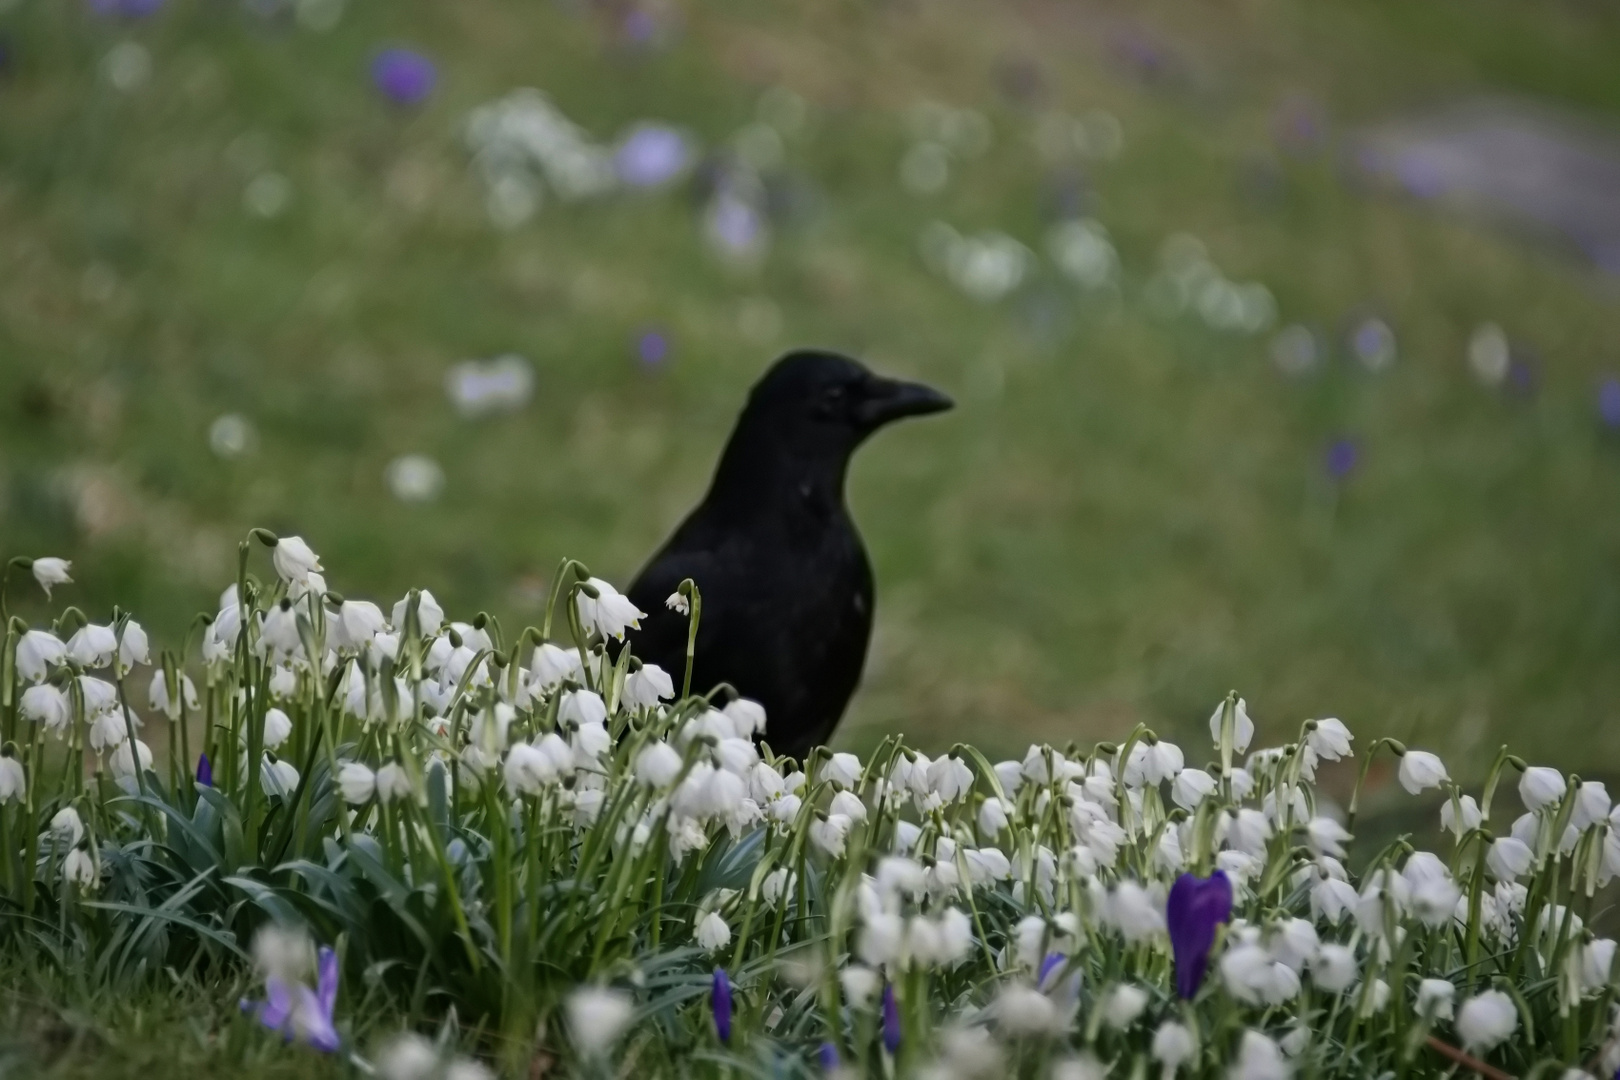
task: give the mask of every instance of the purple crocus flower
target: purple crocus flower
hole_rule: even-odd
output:
[[[417,105],[428,97],[436,83],[436,66],[425,55],[406,48],[390,48],[379,53],[373,61],[371,72],[373,81],[379,91],[398,105]]]
[[[1609,428],[1620,428],[1620,377],[1610,376],[1602,380],[1598,389],[1598,410],[1601,421]]]
[[[832,1041],[823,1041],[819,1048],[818,1055],[819,1063],[823,1072],[832,1073],[840,1068],[841,1062],[837,1047]]]
[[[1036,982],[1037,987],[1045,989],[1048,978],[1054,972],[1061,968],[1067,959],[1064,954],[1054,952],[1046,955],[1040,966]]]
[[[1339,438],[1331,441],[1324,454],[1324,466],[1330,477],[1335,481],[1344,481],[1355,468],[1359,459],[1359,447],[1355,440],[1348,438]]]
[[[333,1014],[338,986],[338,960],[334,949],[322,946],[318,955],[317,987],[313,989],[301,983],[290,983],[274,975],[266,978],[266,1000],[262,1002],[241,1001],[243,1011],[252,1013],[265,1027],[282,1034],[285,1040],[301,1042],[323,1052],[332,1053],[340,1047],[341,1040],[334,1026]]]
[[[896,1054],[901,1046],[902,1032],[898,1007],[892,983],[886,983],[882,994],[882,1042],[885,1049],[890,1055]]]
[[[731,1033],[733,1004],[730,982],[723,968],[716,967],[713,974],[711,1007],[717,1036],[722,1043],[729,1043]]]
[[[1233,890],[1229,879],[1223,871],[1216,869],[1209,878],[1199,878],[1190,873],[1183,873],[1172,886],[1167,901],[1166,919],[1175,962],[1177,992],[1182,999],[1190,999],[1194,997],[1204,977],[1217,926],[1230,920],[1233,906]]]
[[[202,753],[199,758],[196,773],[196,783],[206,787],[213,787],[211,763],[206,753]]]
[[[622,182],[632,187],[651,188],[662,186],[678,178],[690,165],[693,155],[687,140],[679,131],[665,125],[647,123],[636,126],[620,145],[614,156],[615,171]]]

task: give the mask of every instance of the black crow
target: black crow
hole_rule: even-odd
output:
[[[801,758],[831,735],[860,679],[873,621],[873,571],[844,499],[845,476],[852,452],[872,433],[894,420],[949,410],[952,400],[928,386],[879,377],[848,356],[806,349],[779,358],[753,388],[718,463],[709,491],[632,584],[628,595],[648,617],[630,639],[635,656],[666,669],[679,686],[685,667],[689,619],[666,608],[666,600],[687,577],[700,589],[702,605],[693,669],[693,690],[706,690],[723,681],[764,706],[768,723],[764,737],[775,751]]]

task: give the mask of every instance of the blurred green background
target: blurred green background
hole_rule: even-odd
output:
[[[1357,179],[1356,134],[1368,126],[1482,92],[1515,95],[1600,118],[1620,114],[1620,9],[1584,2],[1265,0],[1221,3],[709,2],[657,6],[498,0],[171,0],[166,4],[9,0],[0,24],[0,552],[73,558],[77,584],[57,594],[99,618],[122,602],[171,647],[233,575],[236,541],[255,524],[304,536],[323,557],[333,589],[386,602],[421,584],[461,618],[486,608],[509,626],[535,621],[557,559],[571,554],[622,586],[697,497],[750,382],[781,349],[811,343],[850,350],[881,370],[928,379],[959,398],[957,412],[883,433],[858,456],[849,495],[878,569],[878,625],[867,680],[839,737],[856,747],[896,729],[933,748],[968,738],[999,754],[1036,740],[1119,736],[1138,720],[1191,740],[1229,686],[1244,691],[1265,739],[1321,714],[1446,753],[1455,776],[1478,772],[1504,738],[1541,762],[1592,770],[1619,764],[1620,435],[1602,422],[1599,385],[1620,363],[1620,279],[1567,252]],[[646,120],[684,129],[702,161],[672,186],[568,200],[536,171],[528,187],[502,188],[468,142],[469,115],[521,87],[536,87],[599,148]],[[535,393],[520,409],[467,419],[445,395],[452,364],[510,353],[526,358]],[[1184,278],[1264,284],[1277,317],[1237,331],[1169,304]],[[705,227],[718,179],[768,222],[769,247],[747,261],[717,251]],[[1018,285],[992,300],[945,266],[936,221],[978,237],[990,269],[1017,267]],[[437,80],[420,104],[391,102],[371,77],[378,50],[399,45],[431,59]],[[1090,247],[1090,286],[1063,272],[1051,230],[1068,217],[1102,223],[1112,248]],[[419,454],[416,477],[427,501],[395,497],[389,464]],[[30,582],[17,608],[33,619],[48,611]]]

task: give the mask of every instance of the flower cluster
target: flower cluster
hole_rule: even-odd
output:
[[[612,586],[570,560],[559,567],[545,625],[508,637],[495,619],[451,620],[429,591],[413,589],[389,607],[331,591],[321,561],[304,541],[256,530],[243,546],[240,577],[193,634],[197,654],[157,653],[127,612],[96,625],[71,607],[48,628],[7,622],[0,762],[0,891],[37,926],[66,928],[59,948],[106,956],[106,965],[229,963],[249,932],[265,996],[243,1007],[282,1039],[327,1051],[346,1043],[340,969],[408,1002],[428,978],[453,988],[458,1015],[538,1032],[547,1052],[603,1065],[621,1055],[679,1072],[686,1055],[799,1054],[806,1068],[970,1077],[1014,1070],[1067,1077],[1115,1075],[1358,1076],[1487,1060],[1512,1070],[1550,1059],[1569,1069],[1620,1067],[1620,1037],[1612,1022],[1615,944],[1591,927],[1597,893],[1620,872],[1620,815],[1603,786],[1501,754],[1479,790],[1464,793],[1437,756],[1384,738],[1362,748],[1338,719],[1304,721],[1293,741],[1251,750],[1258,729],[1236,693],[1214,709],[1206,761],[1140,725],[1120,743],[1030,747],[1022,757],[993,763],[965,744],[931,757],[891,737],[866,757],[818,749],[801,761],[771,751],[769,718],[756,702],[677,693],[688,674],[638,662],[625,642],[644,614]],[[1420,851],[1403,838],[1376,852],[1354,852],[1357,793],[1343,811],[1315,786],[1323,764],[1343,761],[1363,778],[1379,755],[1393,755],[1405,791],[1441,791],[1445,852]],[[412,1036],[377,1053],[380,1075],[481,1075],[480,1067]],[[165,934],[131,945],[109,913],[161,910]],[[1491,805],[1504,776],[1516,775],[1523,814],[1497,831]],[[46,589],[71,583],[65,563],[14,559]],[[701,619],[698,585],[686,582],[668,606]],[[256,546],[269,552],[269,579],[247,572]],[[2,933],[0,950],[34,949],[35,938]],[[126,684],[146,665],[144,712]]]

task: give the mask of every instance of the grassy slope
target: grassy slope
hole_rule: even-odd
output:
[[[70,6],[28,0],[2,18],[17,53],[0,120],[0,411],[0,548],[73,555],[87,608],[124,600],[171,638],[229,575],[235,537],[259,523],[310,537],[345,592],[391,598],[412,581],[432,585],[451,608],[532,620],[532,594],[565,552],[622,581],[698,493],[744,387],[772,350],[796,341],[830,342],[948,387],[964,405],[954,416],[886,434],[864,453],[851,486],[883,583],[873,675],[847,730],[854,744],[894,726],[1011,749],[1033,738],[1115,734],[1137,718],[1187,734],[1229,684],[1243,687],[1271,732],[1319,711],[1477,759],[1499,736],[1559,732],[1541,751],[1565,766],[1620,760],[1614,712],[1619,448],[1595,429],[1593,380],[1615,362],[1613,287],[1579,265],[1343,185],[1331,157],[1296,162],[1269,149],[1272,109],[1291,93],[1318,97],[1340,137],[1357,123],[1468,88],[1510,89],[1620,110],[1616,20],[1592,5],[1564,4],[1533,16],[1510,3],[1150,5],[709,5],[689,12],[676,47],[650,59],[605,46],[601,23],[546,4],[355,4],[332,35],[263,27],[228,6],[178,2],[150,24],[110,28]],[[783,233],[760,274],[729,273],[704,252],[689,203],[677,195],[546,210],[511,235],[489,228],[455,128],[469,107],[520,85],[539,85],[598,137],[649,114],[682,123],[716,143],[751,118],[760,88],[778,79],[816,103],[811,131],[789,142],[789,162],[817,187],[816,215]],[[1038,246],[1042,181],[1027,114],[996,93],[996,66],[1012,54],[1039,64],[1055,104],[1077,113],[1101,104],[1123,120],[1127,153],[1091,174],[1093,211],[1113,229],[1127,267],[1124,304],[1085,303],[1050,275],[1000,306],[968,302],[921,267],[914,240],[926,220],[1004,229]],[[1228,274],[1269,282],[1287,317],[1337,333],[1353,308],[1381,310],[1401,335],[1397,367],[1372,377],[1339,359],[1313,380],[1284,382],[1265,360],[1265,343],[1147,319],[1133,299],[1165,235],[1194,231]],[[905,107],[924,95],[983,108],[996,124],[996,147],[933,199],[907,197],[895,182]],[[468,425],[446,408],[439,383],[448,362],[509,349],[537,361],[539,399],[522,415]],[[1469,330],[1487,318],[1539,350],[1543,388],[1532,400],[1506,399],[1476,385],[1460,359]],[[418,113],[385,108],[363,79],[369,54],[382,41],[420,42],[442,63],[440,92]],[[431,510],[398,505],[381,482],[384,463],[406,450],[435,454],[451,486]],[[1179,64],[1167,84],[1146,84],[1109,59],[1111,37],[1133,23],[1160,34]],[[128,97],[96,80],[97,60],[123,36],[151,48],[154,80]],[[256,455],[224,464],[206,452],[207,423],[226,410],[247,413],[261,432]],[[292,209],[269,223],[242,211],[242,187],[262,167],[292,179]],[[1320,448],[1339,432],[1362,439],[1364,466],[1340,495],[1320,479]],[[628,342],[646,324],[670,328],[675,362],[659,375],[637,370]],[[780,305],[783,333],[764,343],[738,329],[742,303],[762,296]],[[1263,160],[1278,195],[1257,201],[1245,180]],[[89,267],[117,283],[103,300],[84,284]]]

